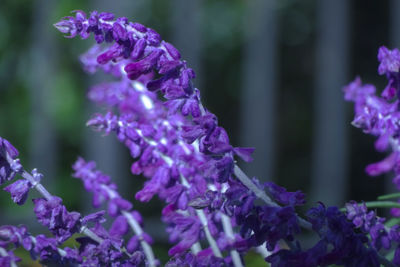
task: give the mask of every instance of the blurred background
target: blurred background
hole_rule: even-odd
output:
[[[365,166],[385,156],[374,151],[374,138],[351,126],[353,113],[352,104],[344,102],[341,88],[360,74],[364,82],[375,84],[379,91],[385,87],[386,79],[377,75],[378,63],[376,57],[379,46],[386,45],[392,48],[400,45],[400,1],[292,0],[169,0],[132,0],[128,1],[86,0],[0,0],[0,136],[9,140],[19,149],[24,166],[29,169],[36,167],[45,175],[43,182],[54,194],[61,196],[69,210],[89,211],[91,197],[85,194],[79,181],[71,177],[71,166],[79,154],[90,160],[96,160],[100,169],[114,178],[124,197],[133,201],[136,207],[146,218],[146,230],[159,239],[160,243],[166,242],[166,235],[159,222],[161,205],[156,199],[145,205],[136,202],[133,197],[145,179],[130,175],[131,159],[127,150],[117,142],[114,136],[105,137],[84,127],[92,112],[101,111],[86,100],[86,89],[102,79],[101,75],[90,76],[82,71],[78,58],[95,41],[64,38],[52,25],[72,10],[95,10],[112,12],[155,29],[168,41],[174,44],[197,73],[195,84],[201,91],[206,106],[218,116],[220,125],[226,128],[234,146],[256,146],[254,163],[243,165],[247,173],[263,181],[272,180],[290,190],[303,190],[312,206],[318,199],[329,205],[343,206],[346,200],[373,200],[383,193],[393,191],[390,177],[369,178],[364,172]],[[22,207],[16,207],[6,192],[0,195],[0,224],[31,222],[32,232],[43,230],[34,222],[31,201]],[[159,252],[165,256],[168,246],[161,245]]]

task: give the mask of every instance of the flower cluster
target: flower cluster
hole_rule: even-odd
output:
[[[116,217],[109,231],[110,236],[119,240],[126,235],[131,227],[135,234],[134,236],[130,238],[126,246],[126,250],[130,253],[135,253],[138,249],[140,243],[142,249],[146,256],[149,265],[158,265],[158,261],[154,257],[153,253],[150,246],[153,242],[152,238],[146,233],[142,229],[141,225],[143,221],[139,212],[132,210],[132,203],[122,198],[118,193],[116,185],[111,182],[111,178],[108,176],[95,169],[96,165],[94,162],[86,162],[80,157],[73,166],[74,171],[75,169],[74,177],[81,179],[83,182],[86,190],[93,193],[93,206],[96,208],[100,206],[103,201],[108,201],[108,214],[112,217]]]
[[[146,202],[156,196],[165,202],[161,217],[173,245],[168,252],[171,257],[165,266],[244,266],[243,256],[254,248],[273,266],[325,266],[332,264],[351,266],[374,266],[399,264],[400,250],[396,248],[393,263],[383,256],[400,240],[398,226],[387,228],[383,220],[356,203],[349,203],[345,214],[335,207],[326,207],[321,203],[308,211],[306,218],[299,217],[296,208],[305,204],[305,195],[299,191],[291,192],[271,182],[263,184],[256,179],[247,177],[237,165],[235,157],[250,162],[253,148],[233,147],[225,130],[218,125],[217,117],[203,106],[199,90],[192,84],[196,74],[181,57],[179,51],[171,44],[162,40],[157,32],[138,23],[129,22],[127,18],[115,18],[113,14],[92,12],[88,16],[82,11],[75,11],[73,16],[66,17],[54,26],[69,38],[79,36],[85,40],[93,34],[96,44],[80,57],[85,70],[92,73],[100,70],[113,76],[115,81],[95,85],[88,92],[89,99],[98,104],[106,106],[108,111],[104,114],[94,114],[87,125],[106,134],[114,134],[129,150],[134,161],[131,167],[132,174],[146,177],[143,188],[134,194],[137,201]],[[25,171],[18,158],[18,152],[7,140],[0,138],[0,185],[14,179],[18,173],[22,178],[5,187],[16,204],[23,205],[27,199],[30,189],[36,189],[43,197],[33,200],[37,221],[49,229],[53,237],[30,235],[26,227],[0,226],[0,266],[14,266],[18,259],[12,251],[17,247],[22,247],[45,264],[92,266],[156,266],[160,264],[152,250],[153,239],[143,230],[143,219],[130,202],[122,197],[109,176],[96,169],[96,163],[79,158],[73,166],[74,177],[82,180],[85,189],[93,194],[93,208],[107,205],[107,212],[100,210],[84,217],[79,212],[69,212],[59,197],[51,195],[41,184],[42,175],[35,169],[30,172]],[[381,49],[379,56],[381,63],[378,73],[387,75],[389,83],[383,94],[383,99],[374,96],[375,89],[371,86],[362,86],[359,78],[345,89],[345,99],[356,101],[356,117],[354,124],[369,133],[380,136],[376,146],[381,150],[397,143],[397,100],[393,100],[398,92],[399,52]],[[320,239],[311,248],[305,249],[298,238],[302,228],[315,232]],[[392,154],[387,161],[368,167],[369,173],[375,174],[394,168],[395,164],[386,163],[397,159],[397,154]],[[64,242],[76,234],[84,234],[76,239],[79,249],[65,247]],[[113,221],[109,230],[101,226],[107,215]],[[132,229],[133,235],[127,236]]]
[[[80,264],[84,266],[103,265],[113,262],[112,266],[126,266],[137,265],[144,262],[144,253],[136,246],[130,245],[129,250],[123,248],[124,239],[120,229],[120,223],[115,223],[108,231],[100,225],[105,221],[103,210],[83,217],[79,212],[69,212],[62,203],[62,199],[49,193],[40,182],[43,176],[35,169],[30,173],[25,170],[17,157],[18,152],[7,140],[0,138],[1,145],[0,152],[3,162],[2,168],[8,172],[4,180],[13,180],[17,174],[22,177],[3,189],[9,192],[14,202],[21,205],[26,201],[30,189],[36,189],[43,197],[32,199],[37,220],[41,224],[47,227],[54,237],[47,237],[43,235],[31,236],[25,226],[0,226],[0,255],[2,266],[15,266],[15,262],[19,260],[13,253],[11,249],[21,247],[30,252],[33,259],[40,259],[41,262],[51,264],[73,265]],[[62,245],[75,234],[82,234],[87,236],[75,239],[81,244],[79,250]],[[118,200],[114,206],[124,206]],[[154,259],[150,266],[158,263]],[[141,216],[134,213],[136,217]]]

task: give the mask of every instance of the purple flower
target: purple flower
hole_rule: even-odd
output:
[[[318,206],[313,208],[308,211],[307,215],[312,224],[313,228],[320,236],[322,244],[325,246],[329,245],[334,248],[328,250],[326,246],[325,249],[319,250],[319,254],[313,255],[318,259],[317,263],[324,266],[326,265],[333,264],[349,266],[380,266],[376,250],[366,247],[364,244],[368,242],[368,238],[364,235],[355,233],[351,222],[347,221],[346,217],[335,207],[330,207],[326,208],[321,202]]]
[[[384,45],[379,48],[378,55],[378,59],[380,63],[378,70],[378,73],[381,75],[394,72],[398,73],[399,72],[400,64],[400,51],[396,48],[392,50],[387,49]]]
[[[374,220],[376,214],[372,211],[368,212],[367,208],[365,204],[360,205],[354,201],[350,201],[352,202],[346,203],[347,218],[352,221],[357,228],[364,227],[362,228],[368,231],[370,229],[372,220]]]
[[[140,252],[138,249],[139,242],[146,253],[146,259],[149,263],[157,265],[157,261],[154,257],[150,247],[152,240],[150,236],[143,232],[141,228],[142,219],[139,213],[135,211],[131,211],[132,207],[131,203],[120,196],[117,191],[117,186],[112,182],[110,177],[97,170],[95,162],[86,162],[80,157],[73,166],[75,172],[74,177],[81,179],[83,182],[87,191],[94,193],[94,206],[99,206],[103,202],[108,201],[108,214],[116,218],[108,232],[103,229],[99,224],[102,220],[103,212],[97,213],[83,218],[82,222],[88,221],[92,221],[96,222],[95,231],[105,239],[109,239],[111,243],[118,247],[122,245],[122,238],[128,233],[130,225],[135,224],[132,228],[136,235],[129,240],[126,248],[129,253],[132,253],[136,256],[130,258],[129,262],[138,264],[143,261],[143,255],[135,252]],[[90,250],[96,250],[92,246],[85,241],[83,244]],[[119,258],[121,255],[115,254],[109,257],[115,257]],[[86,253],[90,253],[90,257],[94,256],[91,251]]]
[[[367,173],[371,176],[375,176],[383,174],[388,172],[394,168],[397,163],[398,165],[398,154],[397,152],[393,152],[387,157],[381,161],[376,163],[370,164],[365,169]]]
[[[7,247],[12,244],[15,248],[22,247],[30,253],[32,257],[35,261],[38,257],[42,263],[62,265],[74,265],[83,261],[77,250],[66,247],[62,249],[58,247],[61,245],[55,238],[49,238],[43,235],[34,236],[30,235],[26,227],[24,226],[15,227],[15,226],[6,225],[0,227],[0,247]],[[14,255],[11,253],[9,252],[9,255]]]
[[[127,220],[124,216],[118,216],[114,221],[109,231],[110,235],[119,237],[123,237],[129,230],[129,228]]]
[[[66,208],[62,203],[61,199],[57,197],[52,197],[52,199],[48,200],[41,198],[37,199],[33,199],[34,205],[35,205],[34,210],[35,213],[39,222],[45,226],[47,226],[52,233],[57,237],[60,242],[64,241],[75,233],[79,232],[81,224],[80,220],[81,218],[80,214],[76,212],[68,212]]]
[[[280,203],[284,204],[285,205],[295,206],[304,205],[305,203],[305,195],[300,191],[293,192],[289,192],[284,188],[279,186],[272,182],[266,182],[265,185],[271,196]]]
[[[0,185],[7,181],[14,179],[15,173],[20,171],[22,167],[20,164],[18,159],[16,159],[18,155],[18,152],[16,148],[10,143],[7,140],[0,137]]]
[[[0,266],[6,266],[4,267],[12,266],[11,263],[13,263],[21,261],[21,259],[14,255],[13,251],[8,251],[6,256],[4,256],[0,255]]]
[[[24,179],[20,179],[15,182],[4,188],[4,190],[10,193],[13,201],[19,205],[23,205],[25,202],[28,196],[29,191],[32,186],[32,185],[29,181]]]
[[[355,226],[371,236],[372,245],[378,250],[382,248],[389,249],[391,246],[391,239],[397,239],[397,235],[393,234],[396,232],[394,230],[390,230],[390,232],[386,229],[384,225],[385,219],[377,217],[374,211],[368,211],[365,205],[366,204],[360,205],[353,201],[346,204],[347,216],[348,219],[353,221]]]
[[[169,205],[163,209],[163,221],[170,223],[169,231],[173,233],[170,237],[170,241],[174,242],[178,239],[182,240],[176,245],[169,250],[169,255],[173,255],[180,254],[186,251],[195,243],[199,240],[200,236],[201,224],[197,218],[190,216],[186,216],[179,213],[175,211],[173,205]]]

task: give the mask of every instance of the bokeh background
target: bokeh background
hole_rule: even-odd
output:
[[[84,127],[91,113],[102,110],[90,104],[85,98],[86,88],[105,78],[100,75],[90,76],[81,69],[78,56],[93,44],[93,40],[67,40],[51,25],[73,10],[95,10],[112,12],[155,29],[167,40],[175,45],[197,73],[195,84],[201,91],[206,106],[218,116],[220,125],[226,128],[234,146],[256,146],[255,161],[243,167],[250,176],[255,176],[263,181],[272,180],[292,190],[303,190],[311,204],[319,200],[331,205],[343,206],[346,200],[373,200],[383,193],[393,191],[390,177],[369,178],[363,171],[367,164],[378,160],[385,156],[374,151],[373,138],[352,127],[352,104],[344,102],[341,89],[359,74],[365,82],[375,84],[380,91],[385,85],[385,78],[378,76],[376,56],[379,45],[400,46],[400,1],[292,0],[118,0],[0,0],[0,135],[11,141],[20,151],[22,162],[28,169],[35,167],[45,174],[43,182],[54,194],[61,196],[70,210],[89,211],[91,197],[85,194],[79,181],[71,177],[71,166],[79,154],[90,160],[96,160],[100,169],[112,176],[121,189],[121,194],[134,202],[136,207],[146,218],[146,228],[158,241],[160,254],[164,257],[168,248],[166,235],[160,223],[160,204],[156,199],[144,205],[134,200],[133,195],[143,183],[143,178],[131,175],[129,171],[132,161],[127,150],[118,143],[114,136],[105,137]],[[34,220],[31,202],[20,208],[12,203],[8,194],[4,192],[0,196],[0,223],[28,223],[33,232],[44,230]]]

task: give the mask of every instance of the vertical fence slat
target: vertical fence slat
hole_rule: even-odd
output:
[[[349,38],[348,34],[349,26],[349,2],[345,0],[338,0],[334,1],[326,0],[317,2],[317,23],[318,27],[317,32],[315,79],[314,106],[314,124],[312,166],[312,176],[311,195],[313,200],[321,200],[328,204],[339,205],[343,203],[347,190],[347,139],[346,130],[345,105],[341,88],[347,83],[349,60],[348,54],[349,46]]]
[[[185,0],[172,0],[171,17],[171,25],[173,29],[171,39],[172,42],[182,54],[182,58],[186,60],[191,68],[196,72],[195,87],[202,89],[201,82],[202,73],[201,62],[201,48],[202,46],[200,30],[201,6],[201,0],[193,0],[189,1]]]
[[[257,176],[262,182],[271,179],[273,172],[274,161],[275,125],[276,93],[275,93],[277,69],[276,62],[276,56],[277,52],[276,43],[277,26],[275,6],[275,0],[255,0],[253,1],[247,1],[247,9],[245,13],[245,26],[244,30],[245,34],[245,40],[243,74],[243,82],[242,86],[240,132],[242,146],[251,146],[256,147],[253,163],[245,165],[244,169],[250,176]]]
[[[43,0],[35,2],[34,9],[35,18],[32,27],[32,38],[30,54],[30,69],[28,73],[29,85],[28,87],[30,95],[31,105],[31,124],[29,136],[30,140],[29,165],[39,169],[46,177],[46,183],[48,187],[52,187],[57,170],[57,150],[56,134],[54,129],[50,107],[55,95],[57,87],[54,83],[54,78],[57,71],[57,54],[54,36],[55,32],[50,32],[48,26],[52,24],[51,17],[52,12],[56,6],[56,1],[46,1]]]

